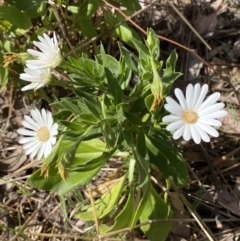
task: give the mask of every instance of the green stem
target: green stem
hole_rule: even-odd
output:
[[[47,101],[48,104],[52,104],[53,102],[53,100],[47,95],[45,90],[43,88],[39,88],[41,89],[38,89],[38,91],[40,95],[43,99]]]

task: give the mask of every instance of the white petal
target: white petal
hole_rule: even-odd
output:
[[[207,125],[220,127],[222,124],[220,121],[210,118],[202,117],[201,116],[198,120],[199,123],[205,124]]]
[[[200,123],[195,124],[201,129],[208,133],[210,135],[214,137],[218,137],[219,135],[219,134],[216,129],[212,127],[209,125],[202,124]]]
[[[164,116],[162,119],[163,122],[172,122],[182,119],[178,116],[172,115],[166,115],[168,116]]]
[[[57,123],[54,123],[51,128],[50,132],[52,132],[57,131],[58,134],[58,125]],[[56,135],[57,135],[57,134],[56,133]]]
[[[56,137],[50,137],[50,141],[53,146],[56,144]]]
[[[58,135],[58,130],[54,129],[53,131],[51,130],[50,129],[50,134],[51,136],[55,136]]]
[[[58,42],[55,31],[53,33],[53,40],[55,41],[53,41],[55,45],[58,45]]]
[[[36,132],[34,131],[26,130],[28,129],[19,128],[17,131],[19,134],[29,136],[36,136]]]
[[[44,126],[48,126],[47,119],[46,110],[43,108],[42,107],[41,114],[42,118],[44,125]]]
[[[178,121],[172,122],[172,123],[168,125],[166,129],[169,131],[172,131],[182,127],[185,123],[181,120],[176,120]]]
[[[24,119],[28,122],[33,126],[34,130],[38,130],[40,128],[39,124],[34,121],[33,119],[26,115],[24,115]]]
[[[31,110],[31,114],[34,120],[38,123],[40,124],[38,125],[42,126],[40,127],[45,126],[43,121],[42,118],[40,111],[37,109],[33,110]]]
[[[189,125],[190,130],[193,141],[197,144],[199,144],[201,140],[200,135],[198,131],[198,130],[194,124],[190,124],[192,125]]]
[[[199,108],[198,111],[199,112],[204,109],[208,107],[209,106],[213,105],[218,100],[220,96],[220,94],[221,93],[217,92],[213,94],[208,97],[202,104]]]
[[[195,125],[196,127],[197,128],[202,140],[205,142],[209,142],[210,140],[209,135],[202,129],[197,126],[199,125]]]
[[[206,118],[221,118],[227,115],[227,111],[223,110],[219,111],[217,111],[203,116]]]
[[[28,142],[23,145],[23,149],[28,149],[34,146],[38,146],[42,143],[37,139],[31,142]]]
[[[182,108],[178,105],[179,106],[175,105],[165,104],[164,107],[166,110],[172,114],[176,115],[180,117],[182,117],[183,113],[183,112]]]
[[[184,132],[186,124],[182,126],[182,127],[175,131],[173,137],[175,140],[182,136]]]
[[[21,138],[19,141],[20,144],[26,144],[26,143],[38,140],[37,137],[23,137],[25,138]]]
[[[191,137],[190,129],[188,124],[185,124],[185,126],[183,134],[183,138],[185,141],[189,141]]]
[[[178,104],[180,103],[177,103],[174,99],[170,97],[166,97],[166,100],[167,104],[174,106],[177,106],[177,108],[182,109],[182,107]]]
[[[22,125],[27,128],[32,130],[36,131],[39,129],[37,128],[36,128],[30,124],[30,123],[26,121],[22,121]]]
[[[47,46],[39,42],[34,42],[35,46],[36,46],[43,52],[49,53],[47,52],[50,51],[51,51],[51,47],[49,46]]]
[[[29,154],[31,154],[30,157],[32,159],[37,155],[38,151],[41,146],[41,143],[38,143],[38,144],[28,149],[26,152],[27,156]]]
[[[52,150],[52,146],[50,142],[51,141],[48,141],[45,146],[44,153],[44,157],[46,157],[50,154]]]
[[[46,148],[46,143],[42,143],[42,144],[38,151],[37,158],[39,160],[43,157],[45,146]]]
[[[47,112],[47,125],[48,129],[51,129],[53,124],[53,120],[52,115],[48,110]]]
[[[196,84],[195,84],[194,88],[193,99],[192,108],[195,109],[195,107],[199,98],[201,89],[200,86],[200,84],[198,83]]]
[[[201,88],[199,96],[196,103],[194,107],[195,110],[199,110],[198,109],[201,105],[208,91],[208,85],[206,84],[204,84]]]
[[[193,93],[194,91],[193,86],[192,84],[188,84],[186,91],[186,99],[187,107],[188,109],[192,109],[193,101],[193,96],[194,98]]]
[[[180,89],[176,88],[175,91],[174,90],[176,96],[179,101],[180,105],[184,111],[185,110],[187,109],[187,106],[185,98],[182,91]]]
[[[222,109],[225,106],[224,103],[218,103],[214,104],[205,108],[198,112],[199,116],[203,116],[209,114],[210,114],[217,111]]]
[[[34,83],[30,84],[22,88],[21,91],[25,91],[33,89],[35,89],[39,86],[38,85],[37,83]]]
[[[27,49],[27,51],[30,55],[37,56],[35,57],[39,56],[39,53],[41,52],[31,49]]]

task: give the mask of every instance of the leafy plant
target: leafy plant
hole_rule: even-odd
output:
[[[124,168],[123,174],[112,188],[96,200],[93,208],[88,204],[81,206],[75,217],[88,221],[99,220],[99,229],[100,235],[127,227],[131,229],[138,223],[162,218],[167,219],[172,217],[171,205],[166,193],[157,191],[151,177],[153,170],[157,170],[162,177],[160,181],[166,186],[170,181],[179,186],[188,185],[189,180],[183,157],[178,150],[174,148],[163,127],[161,120],[164,113],[163,108],[164,99],[176,78],[182,74],[175,72],[177,57],[176,51],[172,51],[167,61],[162,78],[159,74],[164,62],[159,62],[160,52],[159,41],[153,30],[149,29],[147,40],[145,45],[132,37],[132,44],[136,49],[138,54],[131,53],[123,44],[119,43],[120,57],[117,59],[105,53],[104,47],[100,45],[100,52],[93,61],[84,54],[79,59],[70,57],[59,66],[55,71],[64,69],[69,72],[70,82],[66,83],[75,93],[75,97],[66,97],[50,105],[56,110],[55,121],[62,124],[62,134],[51,154],[43,161],[42,168],[36,172],[28,179],[28,183],[34,187],[55,192],[62,195],[80,186],[87,185],[102,167],[112,157],[121,157]],[[171,228],[171,222],[165,223],[153,223],[140,227],[151,240],[164,240]],[[132,85],[131,81],[133,74],[137,79],[137,83]],[[159,229],[164,230],[160,236],[155,234]],[[119,207],[119,198],[124,198]],[[56,79],[51,84],[59,84]]]

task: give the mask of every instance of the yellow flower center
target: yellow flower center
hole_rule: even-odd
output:
[[[42,128],[38,129],[37,134],[38,140],[42,142],[46,142],[49,138],[50,137],[50,133],[48,129],[49,128],[44,127],[40,127]]]
[[[186,110],[183,115],[183,120],[188,124],[193,124],[197,122],[198,118],[199,118],[197,113],[194,111],[190,110]]]

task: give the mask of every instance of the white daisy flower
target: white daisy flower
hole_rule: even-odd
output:
[[[38,47],[41,51],[39,51],[32,49],[28,49],[27,52],[31,55],[35,57],[37,57],[37,59],[32,60],[28,60],[26,61],[27,67],[35,69],[50,68],[54,68],[59,65],[62,59],[61,57],[60,50],[58,46],[58,43],[55,32],[53,34],[53,38],[50,38],[47,34],[43,34],[44,37],[39,36],[38,38],[41,42],[33,41],[34,45]]]
[[[32,83],[28,85],[27,85],[20,90],[24,91],[32,89],[36,90],[40,88],[45,86],[50,80],[51,76],[50,69],[48,68],[49,69],[34,70],[30,68],[26,68],[25,70],[24,68],[25,73],[20,74],[20,79],[30,82]]]
[[[184,140],[188,141],[192,138],[196,144],[200,143],[201,139],[206,142],[210,141],[209,135],[218,138],[219,134],[215,127],[219,127],[223,124],[219,121],[215,119],[220,118],[226,116],[227,112],[223,109],[225,104],[221,103],[216,103],[220,96],[219,91],[211,95],[204,101],[203,101],[208,91],[208,85],[204,84],[201,88],[200,84],[196,84],[193,88],[193,84],[188,84],[186,91],[186,99],[183,94],[183,93],[180,89],[176,88],[175,90],[175,94],[180,104],[179,104],[174,100],[170,97],[166,97],[167,104],[164,105],[166,110],[172,114],[164,117],[163,117],[162,121],[171,123],[165,128],[169,131],[174,131],[173,138],[176,139],[180,138],[182,135]]]
[[[23,144],[23,148],[26,153],[26,155],[30,154],[30,158],[33,159],[36,155],[39,161],[43,156],[46,157],[50,154],[52,150],[52,146],[56,144],[56,136],[58,133],[58,124],[53,122],[52,114],[44,109],[41,110],[41,112],[37,109],[33,109],[35,110],[31,110],[31,114],[32,118],[26,115],[24,117],[25,120],[22,123],[23,126],[28,129],[21,128],[17,130],[18,133],[28,137],[24,137],[19,140],[19,144]]]

